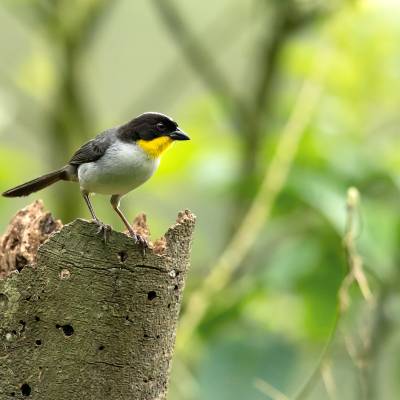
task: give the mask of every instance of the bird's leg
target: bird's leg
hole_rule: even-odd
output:
[[[126,218],[123,214],[119,207],[120,205],[120,200],[121,196],[119,195],[113,195],[110,201],[113,208],[118,215],[121,219],[129,232],[130,236],[134,238],[135,242],[140,244],[144,248],[149,246],[148,243],[147,239],[140,235],[134,232],[134,231],[132,227]]]
[[[85,191],[81,191],[83,197],[91,214],[93,221],[97,224],[99,228],[97,233],[102,233],[103,235],[104,240],[105,244],[108,240],[109,234],[111,232],[111,228],[110,226],[105,224],[97,218],[96,213],[95,215],[94,209],[90,201],[89,194]]]

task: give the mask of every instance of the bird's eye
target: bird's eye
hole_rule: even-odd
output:
[[[157,122],[157,126],[156,124],[158,130],[161,132],[165,131],[166,127],[164,124],[165,123],[160,122],[158,124]]]

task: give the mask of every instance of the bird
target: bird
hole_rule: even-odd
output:
[[[131,237],[138,243],[148,246],[147,240],[143,237],[136,233],[120,208],[120,201],[122,197],[151,178],[159,166],[161,155],[176,141],[190,140],[189,136],[179,128],[178,124],[170,117],[157,112],[146,112],[134,118],[122,125],[105,130],[79,148],[66,165],[59,169],[17,186],[2,193],[3,197],[19,197],[26,196],[43,189],[59,181],[71,181],[79,184],[80,191],[93,220],[98,225],[98,233],[103,233],[105,242],[111,229],[109,225],[104,224],[97,216],[89,197],[92,194],[110,195],[110,202],[112,207],[126,227]]]

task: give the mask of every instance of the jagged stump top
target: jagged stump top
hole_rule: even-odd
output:
[[[113,231],[106,245],[97,233],[96,225],[83,220],[77,220],[63,227],[59,221],[39,222],[46,220],[41,203],[36,203],[27,211],[22,211],[17,225],[10,228],[0,242],[0,265],[8,265],[3,270],[8,276],[0,281],[0,356],[2,363],[0,370],[0,398],[21,395],[41,400],[52,399],[125,399],[152,400],[165,398],[179,310],[188,265],[195,217],[188,211],[180,213],[176,224],[168,229],[164,237],[143,254],[142,249],[127,235]],[[23,254],[27,261],[18,273],[17,263],[18,254]],[[33,244],[29,244],[29,228],[37,232]],[[142,215],[139,219],[142,230],[147,229],[145,219]],[[50,233],[41,228],[44,224],[53,228]],[[28,218],[29,212],[37,212],[37,218]],[[24,225],[21,218],[25,218],[29,226]],[[17,244],[11,249],[14,240]]]

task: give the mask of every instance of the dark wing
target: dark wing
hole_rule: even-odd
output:
[[[104,132],[99,135],[85,144],[79,149],[74,154],[69,162],[69,164],[77,166],[86,163],[95,161],[101,158],[112,143],[115,136],[115,133],[113,129]]]

